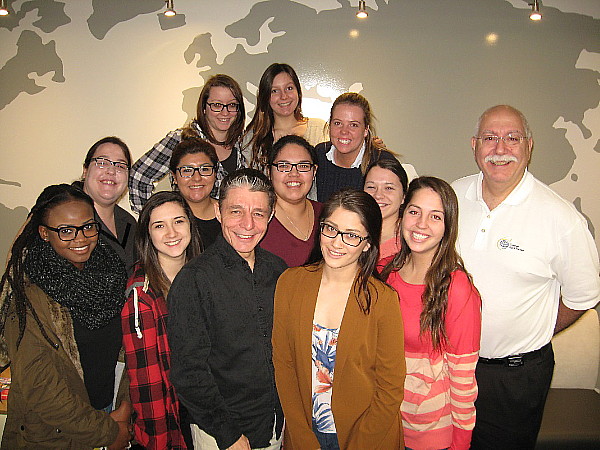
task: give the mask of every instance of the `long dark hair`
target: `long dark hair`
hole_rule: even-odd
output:
[[[464,268],[464,264],[456,249],[456,242],[458,234],[458,202],[455,192],[447,182],[438,178],[425,176],[414,179],[409,185],[401,211],[401,216],[412,200],[415,193],[422,189],[431,189],[439,195],[443,206],[445,230],[425,277],[425,289],[422,296],[423,309],[420,318],[420,335],[430,332],[433,348],[440,350],[445,346],[447,337],[445,326],[445,319],[448,303],[448,293],[452,272],[460,270],[466,273],[472,283],[471,277]],[[411,251],[403,236],[399,253],[384,267],[381,273],[382,279],[387,280],[391,272],[402,268],[409,258]]]
[[[29,248],[39,237],[39,226],[45,224],[50,211],[60,205],[72,201],[80,201],[88,204],[93,211],[94,204],[92,199],[78,187],[66,184],[47,186],[39,196],[29,215],[26,223],[22,231],[15,241],[10,251],[10,256],[7,267],[0,282],[0,290],[2,297],[2,304],[0,308],[0,334],[4,333],[6,320],[10,306],[14,304],[19,324],[19,335],[17,341],[18,348],[25,330],[28,310],[30,311],[40,330],[45,339],[53,346],[56,345],[48,336],[37,314],[25,292],[26,286],[26,276],[24,268],[24,260]]]
[[[252,149],[251,156],[250,167],[262,170],[266,167],[268,151],[272,146],[274,142],[274,137],[272,131],[274,124],[274,115],[270,103],[272,83],[275,77],[281,73],[287,73],[291,78],[297,91],[298,99],[298,104],[294,112],[294,116],[298,122],[304,118],[301,111],[302,93],[300,82],[295,70],[289,65],[284,63],[272,63],[265,71],[260,79],[255,112],[253,117],[246,129],[246,134],[252,133],[251,139],[247,145]]]
[[[372,282],[370,278],[380,279],[376,269],[379,256],[379,248],[381,235],[382,217],[380,208],[374,199],[366,192],[350,188],[340,190],[334,194],[325,202],[319,219],[320,223],[326,220],[339,208],[356,213],[359,217],[368,234],[369,249],[361,253],[358,260],[359,272],[353,287],[360,308],[364,314],[369,314],[374,300],[371,293]],[[319,267],[323,260],[320,244],[320,233],[315,236],[315,244],[306,266],[311,266],[315,269]]]
[[[191,239],[189,244],[185,252],[187,262],[202,252],[202,245],[200,235],[197,229],[194,216],[189,206],[183,197],[178,192],[163,191],[154,194],[150,197],[144,206],[140,214],[138,224],[135,235],[135,244],[137,253],[140,257],[139,262],[148,278],[150,285],[154,291],[161,294],[166,298],[171,284],[160,264],[158,257],[158,252],[152,243],[149,231],[150,219],[152,211],[156,208],[166,203],[176,203],[182,207],[188,219],[190,225]]]
[[[245,113],[245,109],[242,91],[238,83],[230,76],[223,74],[216,74],[208,79],[201,90],[197,104],[196,116],[195,121],[199,126],[207,140],[213,144],[231,147],[239,141],[244,129]],[[210,94],[210,90],[214,87],[224,87],[229,89],[240,106],[235,119],[228,130],[225,141],[221,142],[216,140],[209,126],[206,116],[205,110],[207,106],[207,101]],[[198,137],[197,132],[189,126],[183,129],[182,137]]]

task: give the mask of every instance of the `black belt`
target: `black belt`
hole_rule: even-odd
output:
[[[515,367],[522,366],[525,361],[533,359],[538,357],[546,350],[551,347],[551,343],[549,343],[539,349],[530,352],[514,355],[509,356],[501,358],[489,358],[479,357],[479,363],[488,364],[492,364],[505,365],[509,367]]]

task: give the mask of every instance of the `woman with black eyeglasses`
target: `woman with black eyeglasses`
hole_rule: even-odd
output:
[[[244,129],[245,111],[242,91],[238,83],[228,75],[218,74],[208,79],[201,90],[197,105],[196,117],[188,126],[170,132],[159,142],[133,165],[129,179],[129,195],[132,210],[139,213],[154,189],[153,183],[164,177],[170,169],[169,162],[174,148],[183,138],[190,137],[205,139],[214,146],[218,159],[214,189],[211,194],[213,198],[218,198],[218,187],[227,174],[247,165],[240,149],[240,140]]]
[[[100,238],[110,245],[124,263],[129,276],[132,272],[135,261],[134,237],[136,226],[136,222],[133,216],[118,205],[127,188],[128,175],[131,164],[131,154],[127,145],[119,137],[110,136],[99,140],[93,144],[87,153],[83,165],[83,172],[81,180],[73,183],[91,197],[94,202],[95,219],[100,223]]]
[[[323,204],[306,198],[310,191],[317,169],[315,162],[316,158],[314,147],[301,137],[294,135],[287,135],[278,140],[269,152],[268,161],[270,178],[273,184],[277,198],[274,216],[269,224],[267,233],[259,246],[283,258],[289,267],[300,266],[306,262],[314,246],[315,237],[318,233],[318,220]]]
[[[130,404],[124,401],[112,414],[116,359],[121,345],[120,313],[125,300],[124,294],[126,275],[123,263],[110,246],[97,238],[101,226],[94,218],[93,200],[77,187],[63,184],[47,187],[38,198],[21,233],[13,245],[7,267],[0,283],[0,305],[1,366],[10,365],[12,382],[8,402],[8,414],[2,440],[2,448],[91,448],[107,446],[111,449],[124,449],[130,438],[129,426]]]
[[[174,189],[180,193],[190,207],[195,218],[197,228],[200,234],[203,249],[207,249],[221,232],[221,226],[216,217],[215,209],[218,205],[216,200],[210,196],[215,184],[219,162],[213,145],[204,140],[195,138],[185,138],[175,146],[169,165],[173,182]]]
[[[396,291],[379,280],[376,270],[378,258],[382,219],[380,208],[370,195],[362,191],[348,189],[334,193],[324,205],[320,220],[320,235],[309,265],[286,270],[278,280],[275,296],[272,341],[276,383],[286,422],[284,443],[286,450],[302,449],[343,450],[383,449],[404,449],[400,408],[402,402],[405,371],[402,321]]]

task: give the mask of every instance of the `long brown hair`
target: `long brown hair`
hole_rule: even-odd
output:
[[[430,332],[433,348],[439,350],[445,347],[447,336],[445,326],[445,319],[448,303],[448,293],[452,272],[459,270],[465,272],[472,284],[472,279],[465,269],[464,264],[456,249],[456,242],[458,234],[458,202],[455,192],[447,182],[438,178],[425,176],[414,179],[409,185],[401,211],[401,216],[411,201],[415,193],[422,189],[431,189],[439,195],[442,201],[444,216],[444,234],[439,244],[425,277],[425,289],[422,295],[423,308],[420,318],[420,335]],[[382,279],[387,280],[391,272],[402,268],[410,256],[411,252],[410,248],[402,235],[400,252],[384,267],[381,273]]]
[[[386,148],[386,147],[373,139],[376,134],[374,126],[375,117],[368,101],[365,97],[357,93],[349,92],[337,97],[331,108],[328,127],[332,120],[334,109],[340,105],[347,104],[360,107],[364,115],[364,122],[367,129],[367,135],[365,141],[366,146],[360,168],[364,177],[368,168],[372,162],[378,159],[381,151],[385,150],[395,155],[395,153]]]
[[[244,101],[242,91],[238,83],[230,76],[223,74],[218,74],[209,78],[204,85],[199,96],[195,120],[204,134],[205,138],[214,145],[222,145],[228,147],[232,146],[238,142],[244,130],[245,112]],[[224,87],[229,89],[240,106],[235,119],[228,130],[225,141],[221,142],[216,140],[209,126],[205,112],[210,91],[214,87]],[[189,126],[183,129],[182,135],[184,138],[189,137],[198,137],[196,131]]]
[[[275,77],[281,73],[287,73],[291,78],[295,86],[298,97],[298,103],[293,115],[297,121],[305,119],[301,112],[302,94],[300,82],[295,70],[289,65],[284,63],[273,63],[266,69],[261,78],[259,84],[256,107],[254,115],[246,130],[246,134],[252,133],[252,136],[247,146],[251,148],[251,156],[250,167],[262,170],[266,167],[268,151],[272,146],[274,142],[274,137],[272,131],[274,124],[274,118],[273,111],[270,105],[271,91],[273,81]]]
[[[148,278],[150,285],[155,292],[160,294],[166,299],[171,284],[160,264],[158,257],[158,252],[152,243],[149,231],[150,219],[152,211],[157,207],[170,202],[176,203],[182,207],[187,217],[190,224],[191,240],[185,252],[185,258],[186,262],[198,255],[202,250],[202,245],[199,233],[197,229],[194,216],[190,208],[184,198],[177,192],[163,191],[152,195],[145,204],[140,214],[135,236],[135,244],[137,253],[140,257],[139,262]]]
[[[360,308],[365,315],[369,314],[374,300],[371,294],[371,288],[373,284],[370,278],[381,279],[376,270],[377,263],[379,258],[379,248],[381,235],[382,217],[380,208],[374,199],[366,192],[350,188],[345,188],[335,193],[325,202],[319,219],[321,223],[330,217],[336,209],[341,208],[357,214],[368,235],[369,249],[361,253],[358,262],[359,270],[357,278],[352,288],[355,293]],[[323,261],[323,257],[320,245],[320,232],[315,237],[314,248],[305,266],[311,266],[316,270]],[[377,291],[373,289],[376,295]]]

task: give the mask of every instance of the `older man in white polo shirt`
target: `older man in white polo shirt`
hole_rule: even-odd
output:
[[[600,293],[598,253],[585,220],[573,206],[531,175],[527,169],[533,146],[533,140],[527,121],[521,112],[507,105],[499,105],[486,110],[479,119],[477,135],[472,138],[472,147],[480,173],[453,182],[460,204],[459,250],[482,296],[482,328],[480,358],[476,373],[480,393],[476,403],[477,417],[471,449],[534,449],[555,362],[550,341],[554,334],[569,326],[587,310],[598,304]]]

